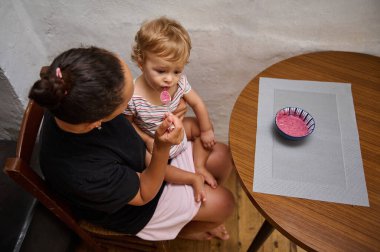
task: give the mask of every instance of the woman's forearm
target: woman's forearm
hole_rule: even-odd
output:
[[[163,182],[166,171],[167,165],[167,161],[169,156],[169,152],[170,146],[162,146],[155,144],[153,148],[153,152],[150,164],[149,165],[140,176],[140,193],[142,201],[146,204],[155,197],[159,190]]]
[[[166,170],[167,166],[167,162],[169,155],[170,146],[174,144],[179,144],[183,138],[184,132],[182,123],[180,122],[178,118],[170,114],[168,114],[164,120],[159,126],[156,131],[155,136],[153,150],[151,159],[150,163],[146,169],[140,174],[138,174],[140,181],[140,186],[139,190],[133,199],[128,204],[135,205],[143,205],[147,203],[155,197],[163,183]],[[174,130],[168,131],[168,128],[174,123]]]

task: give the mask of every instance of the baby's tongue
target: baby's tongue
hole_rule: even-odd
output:
[[[171,99],[170,93],[168,92],[168,88],[164,88],[160,95],[160,99],[163,104],[166,105],[170,103]]]

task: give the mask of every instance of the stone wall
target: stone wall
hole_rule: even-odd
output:
[[[231,111],[236,98],[246,83],[258,73],[277,61],[302,53],[325,50],[340,50],[362,52],[380,56],[380,0],[323,0],[319,1],[305,0],[284,0],[280,1],[268,0],[240,0],[176,1],[170,0],[154,1],[112,0],[108,1],[94,0],[68,1],[62,0],[1,0],[0,5],[1,21],[0,26],[0,66],[8,78],[17,97],[1,91],[1,96],[8,96],[20,101],[9,106],[24,106],[27,102],[27,94],[31,85],[38,77],[40,67],[49,63],[59,53],[69,48],[84,45],[94,45],[107,48],[121,55],[131,67],[135,77],[140,73],[131,62],[129,57],[134,35],[144,20],[164,15],[179,20],[188,30],[192,38],[193,46],[190,62],[186,69],[187,75],[193,87],[204,98],[214,122],[217,138],[224,142],[228,142],[228,128]],[[10,123],[18,127],[17,119],[9,122],[0,121],[0,139],[10,138],[12,134],[3,133]],[[3,103],[0,118],[8,117],[10,108]]]

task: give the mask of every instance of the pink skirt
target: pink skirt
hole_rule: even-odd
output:
[[[156,209],[151,219],[145,227],[138,233],[136,235],[145,240],[168,240],[175,239],[183,227],[192,220],[199,210],[201,203],[194,200],[194,194],[192,186],[186,185],[171,184],[167,183],[164,188]],[[186,171],[194,173],[195,171],[192,150],[192,145],[190,141],[188,141],[186,150],[184,151],[171,161],[171,166],[172,165]]]

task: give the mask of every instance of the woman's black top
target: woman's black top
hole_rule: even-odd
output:
[[[146,225],[151,218],[156,208],[163,186],[153,200],[142,206],[133,206],[127,204],[137,194],[140,184],[139,178],[135,172],[142,172],[145,168],[144,162],[145,158],[145,145],[128,120],[122,115],[102,124],[102,130],[95,129],[87,133],[81,134],[68,133],[57,126],[54,117],[46,111],[40,137],[40,163],[42,171],[49,186],[71,205],[74,213],[78,218],[82,218],[109,229],[135,235]]]

